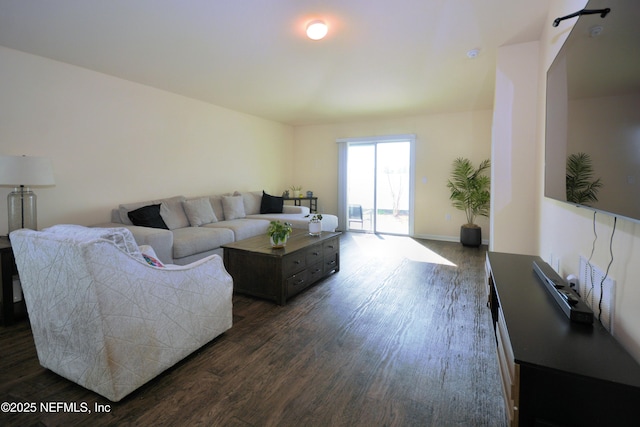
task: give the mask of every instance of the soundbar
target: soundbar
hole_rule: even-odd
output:
[[[552,296],[558,305],[571,321],[579,323],[593,324],[593,313],[586,303],[580,299],[577,293],[545,262],[537,260],[533,262],[533,269],[547,290]]]

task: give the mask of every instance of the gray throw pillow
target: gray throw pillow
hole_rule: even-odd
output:
[[[198,227],[202,225],[218,222],[218,220],[215,214],[208,198],[197,198],[199,199],[194,199],[183,201],[183,207],[191,226],[194,227]]]
[[[245,218],[246,216],[244,208],[243,196],[223,196],[222,201],[223,208],[224,212],[225,220],[231,220],[241,218]]]

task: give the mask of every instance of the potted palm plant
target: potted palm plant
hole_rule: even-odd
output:
[[[279,221],[271,221],[266,233],[270,236],[270,243],[273,248],[281,248],[285,247],[287,242],[288,238],[292,231],[292,227],[290,223],[286,222],[283,223]]]
[[[447,186],[450,190],[450,199],[454,207],[465,212],[467,223],[461,226],[460,237],[460,241],[464,246],[479,247],[482,241],[481,234],[481,227],[474,223],[476,216],[488,216],[490,207],[490,178],[483,173],[490,168],[490,160],[487,159],[481,162],[476,169],[470,160],[465,158],[456,158],[453,163],[453,169],[451,175],[451,179],[448,180]]]

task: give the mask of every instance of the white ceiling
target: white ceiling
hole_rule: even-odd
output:
[[[547,18],[549,0],[0,0],[0,45],[87,68],[257,116],[293,125],[312,124],[492,108],[497,46],[538,40],[544,25],[551,25]],[[304,36],[305,23],[318,18],[328,22],[329,34],[323,41],[311,41]],[[467,50],[480,48],[480,55],[473,60],[466,57]]]

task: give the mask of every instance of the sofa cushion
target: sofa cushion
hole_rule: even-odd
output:
[[[244,204],[243,197],[240,195],[236,196],[222,196],[222,204],[224,212],[224,216],[227,221],[245,217],[246,215],[244,208]]]
[[[263,194],[261,199],[260,214],[273,213],[282,213],[283,211],[284,201],[283,197],[279,197],[270,195],[263,191]],[[251,215],[248,212],[247,215]]]
[[[244,218],[209,224],[202,227],[203,228],[224,228],[232,230],[235,241],[237,241],[263,234],[266,236],[268,226],[270,221],[259,219],[249,219]]]
[[[208,198],[200,198],[196,199],[192,199],[183,201],[183,206],[191,227],[198,227],[202,225],[217,222],[218,220],[215,214]]]
[[[227,228],[209,228],[208,226],[220,223],[214,223],[207,226],[199,227],[189,227],[173,230],[174,241],[173,244],[173,258],[177,259],[204,252],[215,249],[224,244],[230,243],[234,241],[234,232]]]
[[[133,224],[138,226],[156,228],[168,229],[168,227],[160,214],[161,204],[152,204],[127,212],[128,217]]]
[[[185,200],[185,196],[174,196],[174,197],[150,201],[125,204],[121,204],[118,209],[120,215],[120,219],[123,224],[129,225],[133,224],[128,216],[128,212],[148,205],[157,204],[165,204],[165,206],[161,206],[161,215],[167,226],[170,230],[189,226],[189,222],[181,203]]]
[[[224,195],[211,195],[213,196],[209,196],[209,200],[218,221],[225,221],[224,210],[222,203],[222,200]],[[230,194],[225,194],[228,195]]]
[[[182,196],[178,196],[170,199],[163,199],[161,202],[161,208],[160,212],[162,217],[170,230],[175,230],[173,229],[188,227],[190,224],[183,207],[182,202],[186,199]]]
[[[244,193],[235,192],[234,195],[242,195],[244,204],[245,215],[249,215],[256,214],[260,213],[261,204],[263,195],[262,196],[263,191],[255,191],[251,192],[242,192]]]

